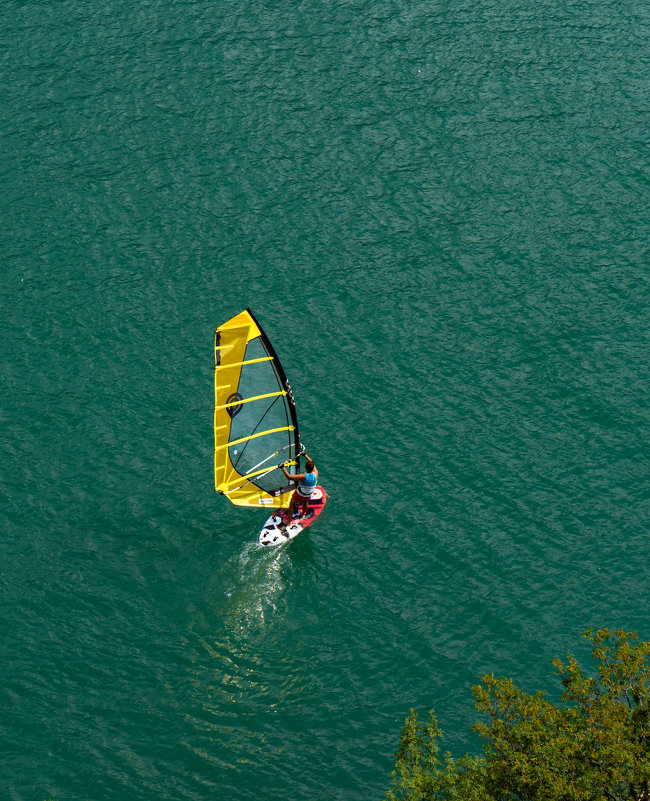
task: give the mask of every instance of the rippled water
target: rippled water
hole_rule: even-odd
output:
[[[649,303],[648,9],[635,0],[614,5],[491,3],[236,4],[63,2],[8,3],[0,28],[2,179],[1,489],[0,797],[14,799],[329,799],[381,799],[408,707],[435,710],[454,754],[476,749],[470,688],[484,672],[509,675],[528,690],[553,687],[551,657],[584,653],[579,634],[589,626],[623,627],[650,638],[647,608]],[[258,549],[258,515],[229,505],[212,490],[212,338],[214,328],[250,304],[275,344],[294,388],[303,435],[331,498],[320,521],[284,549]]]

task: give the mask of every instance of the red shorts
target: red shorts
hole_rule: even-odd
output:
[[[291,498],[291,502],[295,502],[296,504],[301,503],[306,504],[309,502],[310,498],[302,496],[296,488]]]

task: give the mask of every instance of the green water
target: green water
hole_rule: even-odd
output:
[[[647,3],[395,2],[346,3],[53,2],[8,0],[0,27],[1,404],[0,797],[9,801],[92,800],[364,801],[383,796],[406,711],[435,708],[452,752],[476,751],[470,688],[485,671],[513,677],[528,690],[554,687],[550,658],[572,652],[585,657],[579,634],[589,626],[631,628],[648,640],[649,415],[649,18]],[[258,549],[259,513],[233,507],[212,489],[213,329],[249,304],[269,333],[293,385],[304,440],[331,498],[320,521],[283,549]]]

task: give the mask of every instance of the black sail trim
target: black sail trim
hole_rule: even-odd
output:
[[[272,358],[272,362],[279,377],[282,388],[287,391],[288,406],[292,423],[294,427],[294,440],[296,457],[300,449],[300,441],[297,414],[292,390],[285,372],[272,344],[250,307],[245,310],[248,312],[260,331],[260,335],[265,347]]]

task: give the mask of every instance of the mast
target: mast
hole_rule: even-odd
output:
[[[296,465],[294,474],[299,473],[300,458],[298,454],[300,450],[300,441],[299,430],[296,407],[292,389],[289,382],[283,367],[271,342],[250,307],[248,306],[246,310],[258,327],[261,337],[269,353],[272,357],[274,367],[280,380],[281,384],[287,393],[288,407],[294,429],[294,444]]]

